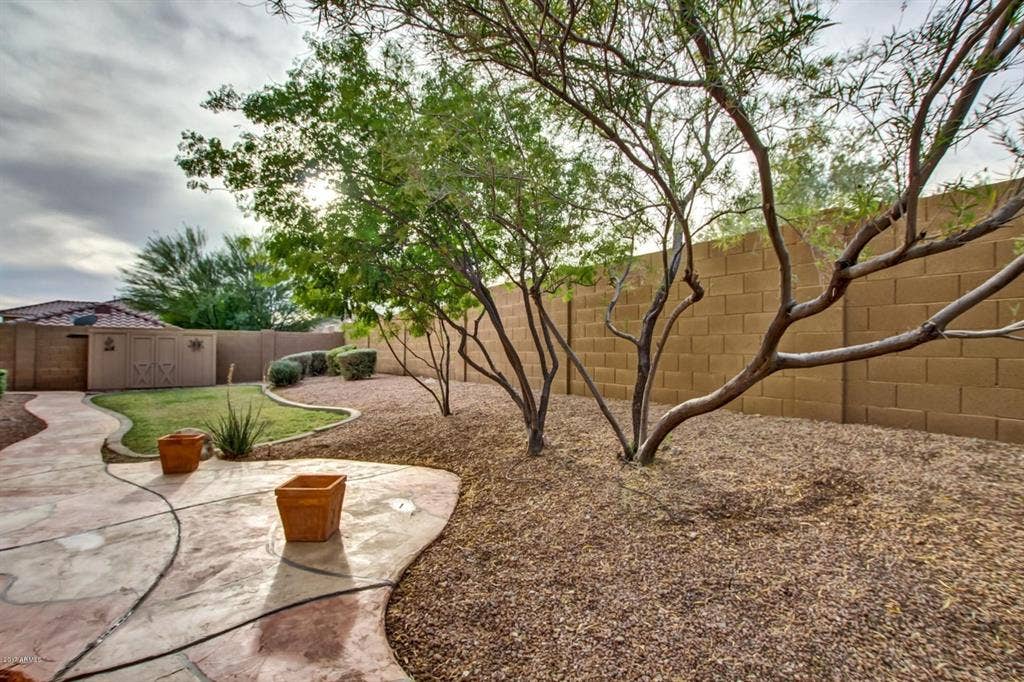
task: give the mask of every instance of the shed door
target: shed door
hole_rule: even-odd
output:
[[[177,340],[176,336],[161,336],[156,338],[155,343],[154,382],[157,387],[171,387],[179,385],[178,379]]]
[[[155,374],[156,356],[155,337],[148,335],[142,335],[130,334],[130,365],[129,388],[152,388],[155,384]]]

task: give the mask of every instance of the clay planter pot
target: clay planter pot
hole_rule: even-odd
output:
[[[338,474],[310,474],[296,476],[275,489],[277,504],[287,542],[323,542],[330,538],[339,526],[345,487],[346,476]]]
[[[163,474],[187,473],[195,471],[198,467],[203,448],[205,435],[201,434],[171,434],[158,438],[159,453]]]

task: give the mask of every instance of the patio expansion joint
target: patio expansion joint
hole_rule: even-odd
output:
[[[109,471],[109,465],[104,465],[104,471],[108,476],[147,491],[157,496],[166,504],[175,524],[175,536],[174,545],[170,554],[161,570],[150,585],[128,609],[119,617],[112,622],[104,631],[85,646],[81,651],[66,662],[53,676],[54,681],[64,679],[64,675],[101,644],[109,636],[131,617],[131,616],[156,588],[171,568],[179,552],[181,544],[181,523],[176,511],[170,501],[160,493],[130,480],[117,476]]]
[[[389,589],[394,586],[390,580],[359,586],[318,595],[307,598],[266,611],[239,623],[205,635],[187,643],[162,652],[156,653],[102,669],[63,678],[58,674],[53,680],[63,679],[67,682],[71,682],[113,672],[171,655],[182,653],[188,649],[238,629],[252,624],[264,618],[298,607],[324,600],[355,593],[377,589]],[[70,670],[70,665],[65,667]]]
[[[187,654],[182,652],[178,654],[183,660],[184,668],[188,670],[195,678],[201,682],[213,682],[213,680],[206,675],[198,665],[198,664],[189,658]]]
[[[142,485],[121,479],[115,475],[110,473],[107,464],[91,464],[76,468],[82,468],[92,466],[102,466],[107,474],[120,480],[124,480],[142,489],[160,496],[170,507],[167,511],[157,512],[94,527],[84,529],[71,533],[45,538],[24,543],[0,548],[0,553],[21,548],[52,542],[87,533],[99,531],[121,526],[166,515],[175,511],[183,511],[218,503],[247,497],[267,494],[273,492],[275,488],[270,488],[183,505],[174,508],[162,495]],[[368,480],[385,476],[410,468],[413,465],[402,465],[390,470],[350,479],[352,482]],[[23,476],[35,475],[47,472],[37,472]],[[5,481],[13,479],[0,479],[0,483]],[[63,469],[54,469],[58,471]]]
[[[98,463],[93,462],[74,466],[62,467],[56,467],[49,469],[10,476],[0,477],[0,483],[8,482],[28,477],[80,469],[88,467],[99,467],[103,466],[102,462]]]

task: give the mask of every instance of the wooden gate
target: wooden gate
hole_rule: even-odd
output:
[[[88,387],[92,390],[136,389],[210,385],[215,384],[216,352],[216,338],[214,332],[187,330],[116,330],[90,329]]]

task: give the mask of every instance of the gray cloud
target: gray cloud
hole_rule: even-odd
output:
[[[181,131],[189,128],[231,139],[237,119],[214,115],[198,107],[208,91],[228,82],[247,90],[281,78],[294,59],[306,51],[300,36],[311,26],[293,24],[268,15],[261,2],[73,2],[42,0],[0,0],[0,307],[52,298],[104,298],[115,294],[118,269],[153,232],[168,233],[184,223],[202,225],[215,238],[223,232],[258,229],[225,193],[203,194],[188,190],[174,160]],[[837,4],[835,17],[843,26],[829,29],[828,40],[847,45],[880,33],[897,21],[915,22],[930,3],[907,3],[904,17],[896,2],[866,0]],[[995,157],[994,149],[983,141],[963,149],[956,169],[981,168]]]
[[[225,193],[203,194],[185,189],[185,178],[174,162],[181,130],[192,128],[229,137],[237,120],[212,115],[199,107],[207,92],[229,82],[248,89],[282,77],[294,58],[305,50],[301,37],[307,27],[269,16],[262,6],[227,2],[77,3],[35,1],[0,3],[0,307],[50,298],[103,298],[116,294],[118,270],[149,235],[177,230],[183,223],[203,225],[212,235],[258,228]]]

